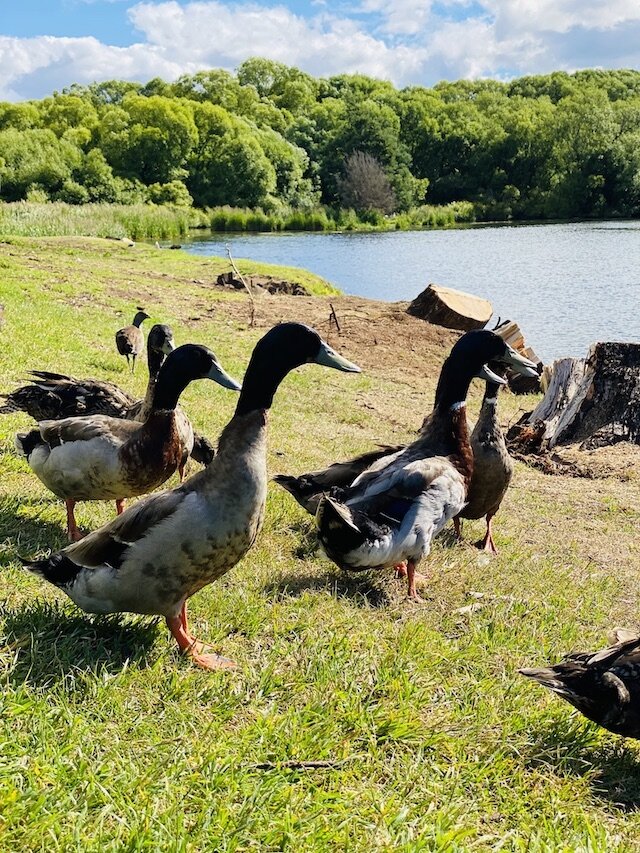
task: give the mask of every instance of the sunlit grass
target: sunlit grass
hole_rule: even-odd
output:
[[[124,851],[378,851],[555,850],[623,851],[635,849],[640,828],[640,765],[637,746],[603,732],[515,674],[518,666],[554,659],[572,647],[597,648],[611,624],[637,624],[638,595],[637,496],[634,484],[549,478],[520,466],[495,528],[501,555],[493,561],[444,537],[434,545],[425,606],[410,605],[391,573],[345,576],[317,552],[308,519],[286,493],[270,485],[265,527],[255,547],[234,570],[191,600],[195,630],[241,664],[235,674],[207,674],[179,657],[162,622],[142,617],[92,618],[22,569],[17,558],[64,545],[64,509],[13,452],[14,431],[30,426],[25,415],[0,418],[0,837],[2,850]],[[130,376],[113,345],[113,333],[140,303],[156,320],[172,324],[178,344],[190,339],[212,346],[229,372],[242,377],[252,347],[263,331],[234,320],[227,307],[244,296],[210,288],[217,262],[147,247],[126,248],[106,241],[18,240],[0,245],[0,300],[6,307],[0,354],[0,390],[9,390],[35,367],[109,379],[138,394],[145,388],[144,370]],[[366,448],[374,441],[407,440],[429,406],[438,366],[424,365],[426,376],[407,376],[405,385],[371,374],[351,376],[308,365],[288,376],[278,393],[270,419],[269,470],[298,473]],[[214,439],[233,412],[235,397],[207,382],[190,385],[182,401],[197,427]],[[78,522],[91,529],[113,517],[112,504],[80,504]],[[363,393],[378,395],[376,412],[357,403]],[[465,525],[465,537],[478,538],[480,523]],[[397,427],[398,412],[406,413],[406,428]],[[511,414],[520,403],[506,398]]]

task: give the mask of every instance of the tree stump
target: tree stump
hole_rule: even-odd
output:
[[[489,320],[493,312],[492,306],[489,301],[471,294],[433,284],[431,284],[410,303],[406,311],[410,314],[432,323],[452,329],[467,331],[483,328]]]
[[[640,444],[640,344],[607,342],[594,344],[585,360],[567,358],[555,362],[546,394],[534,411],[515,427],[512,437],[516,444],[535,433],[539,438],[539,446],[550,448],[570,442],[581,442],[580,449],[591,449],[624,441]]]

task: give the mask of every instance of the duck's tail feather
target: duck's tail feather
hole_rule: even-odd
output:
[[[363,545],[366,539],[365,535],[358,526],[349,507],[339,502],[327,495],[323,495],[319,501],[316,516],[316,523],[320,540],[329,556],[336,554],[341,555],[347,554]]]
[[[556,692],[566,692],[566,686],[562,680],[558,677],[558,673],[552,668],[522,668],[517,671],[522,675],[536,681],[543,686]]]
[[[49,381],[53,381],[74,382],[73,378],[68,375],[48,371],[38,370],[29,370],[28,374],[42,380]]]
[[[11,414],[22,410],[20,406],[18,405],[12,400],[11,395],[0,395],[0,399],[4,401],[0,406],[0,414]]]
[[[292,495],[300,506],[312,515],[316,514],[322,492],[322,488],[316,483],[312,476],[308,475],[304,475],[297,477],[286,475],[275,475],[272,480],[277,483]]]
[[[17,433],[15,439],[15,445],[19,454],[28,460],[31,454],[36,447],[44,443],[39,429],[35,428],[27,433]]]
[[[68,587],[74,582],[82,570],[82,566],[79,566],[62,553],[53,553],[49,557],[37,560],[30,560],[20,557],[19,558],[24,568],[58,587]]]

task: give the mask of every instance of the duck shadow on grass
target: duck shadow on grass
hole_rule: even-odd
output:
[[[156,640],[158,620],[146,618],[133,620],[120,616],[92,616],[80,612],[70,612],[55,604],[38,602],[21,608],[0,608],[0,616],[4,622],[2,644],[0,648],[0,662],[13,654],[13,662],[9,665],[8,680],[14,684],[28,683],[47,687],[66,681],[69,691],[82,689],[83,680],[77,674],[103,672],[115,674],[131,663],[144,667],[150,664],[149,653]]]
[[[267,596],[276,598],[299,597],[308,592],[321,592],[328,593],[337,598],[346,598],[358,606],[365,607],[383,608],[395,602],[399,589],[405,590],[406,580],[392,581],[393,574],[392,570],[366,571],[358,573],[329,571],[314,575],[289,573],[264,586],[263,591]],[[394,584],[400,585],[397,591]]]
[[[62,507],[60,523],[44,518],[44,513],[49,514],[55,501],[25,498],[18,501],[10,500],[0,501],[0,541],[7,541],[11,547],[5,549],[17,560],[17,556],[29,557],[48,549],[58,550],[69,544],[62,521],[64,510]]]
[[[578,714],[570,714],[567,718],[553,720],[536,731],[527,762],[532,767],[547,767],[549,772],[565,777],[588,777],[594,796],[605,800],[627,813],[640,812],[640,754],[633,745],[636,741],[611,734],[603,737],[603,729]]]

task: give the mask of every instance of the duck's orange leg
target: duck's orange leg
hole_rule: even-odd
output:
[[[70,542],[76,542],[83,538],[83,535],[77,525],[75,518],[74,509],[76,501],[72,499],[66,499],[65,504],[66,504],[67,522],[67,534]]]
[[[483,539],[476,543],[478,547],[485,551],[496,555],[498,552],[492,536],[492,522],[493,514],[487,514],[486,519],[487,526],[485,535]]]
[[[426,580],[426,576],[415,571],[415,562],[412,560],[408,560],[406,564],[408,585],[408,596],[410,600],[419,603],[423,602],[423,600],[418,594],[416,588],[416,580]]]
[[[123,513],[125,508],[125,500],[124,498],[122,499],[116,499],[115,503],[116,505],[116,509],[117,515],[119,515]]]
[[[460,541],[462,540],[462,527],[461,522],[459,516],[455,516],[453,519],[454,532],[457,539]]]
[[[407,564],[405,560],[401,563],[394,565],[395,573],[395,578],[405,578],[407,575]]]
[[[228,669],[237,667],[235,662],[216,654],[203,654],[202,650],[206,647],[189,633],[185,601],[178,616],[166,617],[167,625],[172,635],[176,640],[180,649],[192,659],[195,664],[204,669],[211,670]]]

